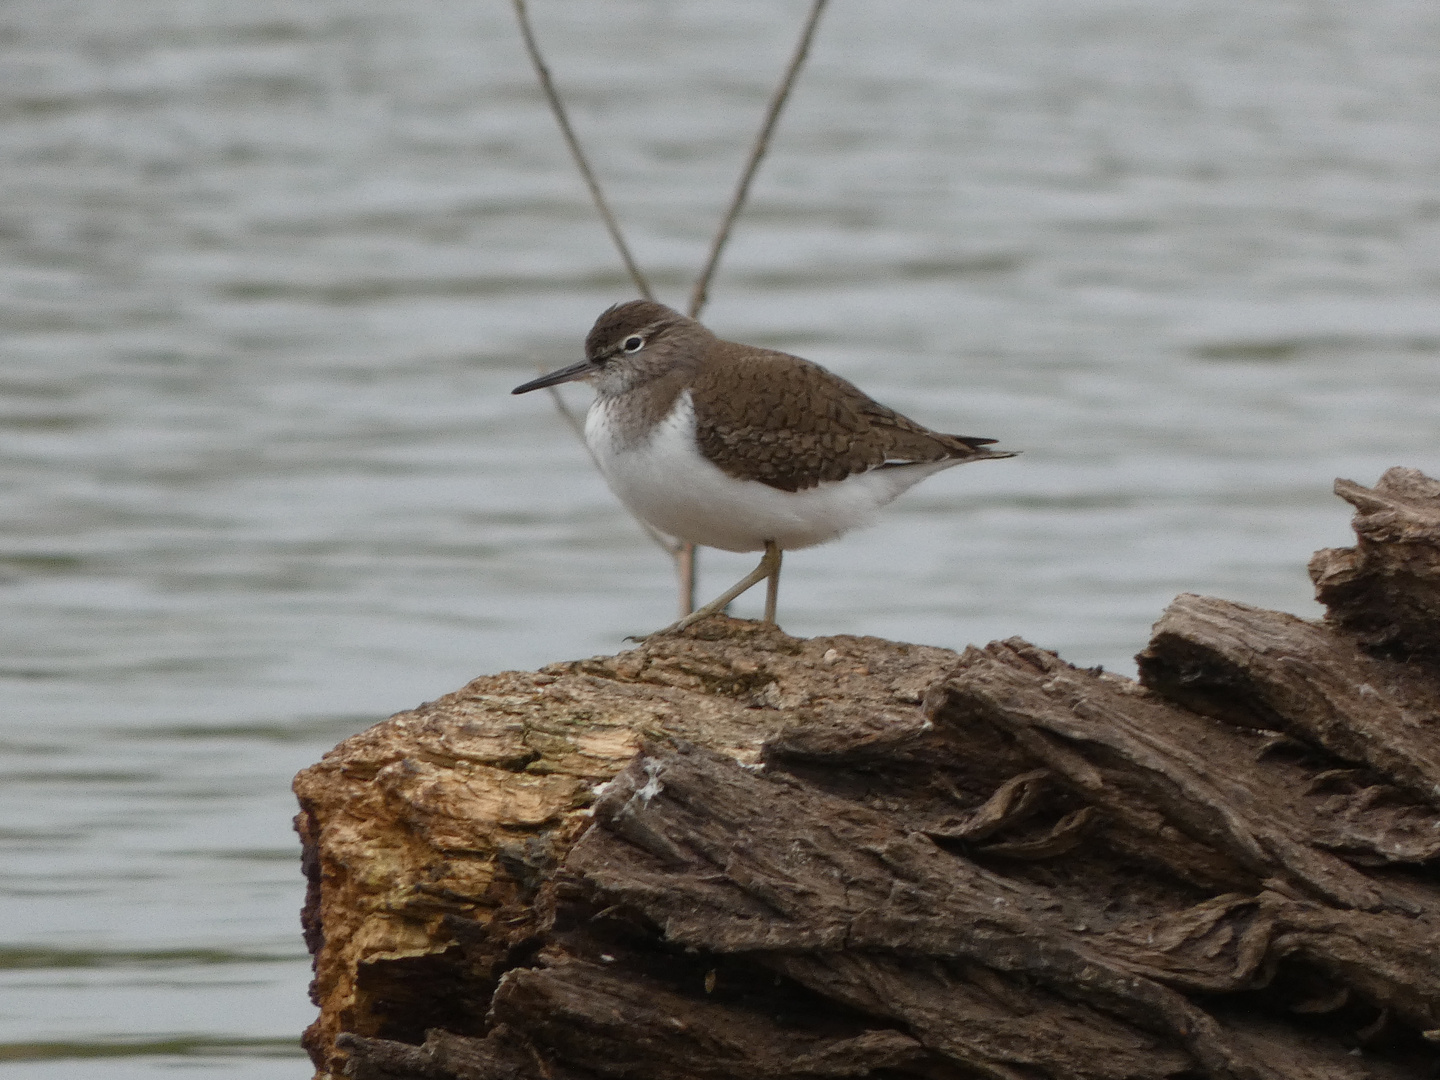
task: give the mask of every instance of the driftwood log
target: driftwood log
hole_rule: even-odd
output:
[[[296,779],[309,890],[304,919],[320,1015],[304,1039],[321,1077],[396,1080],[827,1077],[1136,1080],[1393,1080],[1440,1076],[1440,483],[1396,468],[1372,490],[1339,480],[1336,492],[1356,505],[1357,548],[1318,552],[1310,569],[1330,614],[1323,623],[1187,594],[1166,610],[1139,661],[1140,682],[1074,666],[1018,638],[959,653],[865,638],[796,638],[720,617],[619,655],[488,677],[349,739]]]

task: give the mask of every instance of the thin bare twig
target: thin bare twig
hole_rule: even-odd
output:
[[[763,122],[729,206],[713,241],[706,264],[692,291],[688,314],[697,319],[708,298],[708,289],[734,224],[746,202],[750,186],[767,151],[769,141],[801,68],[808,54],[819,20],[828,0],[814,0],[789,64],[770,102]]]
[[[579,172],[584,180],[614,244],[639,292],[645,299],[654,300],[653,293],[632,255],[575,133],[539,48],[529,19],[526,0],[512,0],[524,42],[542,88]]]

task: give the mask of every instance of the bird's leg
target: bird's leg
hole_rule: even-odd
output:
[[[679,604],[681,617],[689,615],[695,608],[697,577],[697,547],[693,542],[682,542],[676,553],[677,568],[679,579]]]
[[[776,626],[776,611],[781,563],[783,552],[777,546],[774,551],[774,568],[767,580],[767,588],[764,619],[764,624],[768,626]],[[770,553],[773,542],[768,542],[766,553]]]
[[[657,633],[663,634],[681,630],[704,618],[722,611],[733,600],[764,579],[773,575],[778,579],[781,556],[781,550],[775,542],[767,540],[764,555],[755,570],[719,597]],[[770,617],[769,621],[773,623],[772,606],[767,597],[767,612]]]

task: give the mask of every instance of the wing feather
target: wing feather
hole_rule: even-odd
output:
[[[721,341],[696,375],[693,387],[698,441],[702,452],[732,478],[757,480],[777,489],[794,492],[877,468],[1007,455],[981,449],[995,440],[942,434],[928,429],[868,397],[854,385],[814,363],[782,353],[744,347]]]

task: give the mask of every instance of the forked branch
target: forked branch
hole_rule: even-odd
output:
[[[705,265],[692,290],[688,314],[697,319],[708,298],[708,290],[734,226],[746,202],[754,178],[766,154],[773,133],[808,53],[827,0],[814,0],[790,60],[773,95],[729,205],[713,239]],[[529,18],[526,0],[512,0],[522,38],[542,89],[571,154],[620,257],[642,297],[655,299],[646,279],[635,260],[578,139],[540,49]],[[675,560],[679,582],[679,605],[682,618],[693,610],[696,585],[696,557],[695,544],[674,542],[637,518],[644,531]],[[551,387],[552,399],[571,430],[585,443],[583,425],[569,409],[560,393]]]

